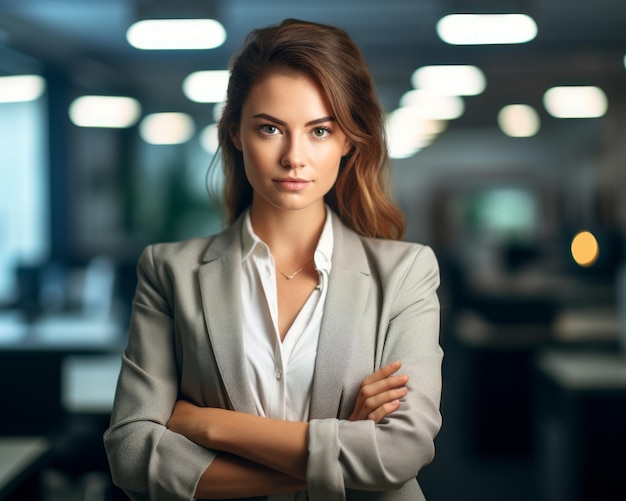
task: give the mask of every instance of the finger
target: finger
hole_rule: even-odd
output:
[[[369,413],[385,402],[404,396],[407,391],[398,392],[393,390],[398,390],[406,387],[409,379],[407,375],[401,375],[399,376],[391,376],[383,380],[361,387],[358,394],[356,404],[350,419],[353,420],[366,419]]]
[[[361,386],[367,385],[377,381],[383,380],[390,376],[399,370],[402,365],[400,361],[395,361],[383,367],[369,376],[362,381]]]
[[[383,419],[390,414],[396,410],[400,407],[400,400],[393,400],[382,405],[368,415],[367,419],[374,421],[377,425]]]
[[[391,402],[398,401],[402,398],[405,397],[408,391],[406,387],[402,387],[378,394],[365,400],[360,407],[358,414],[358,419],[368,419],[371,413]]]
[[[366,419],[369,413],[377,407],[369,406],[364,409],[364,403],[367,399],[393,389],[405,386],[409,379],[407,375],[393,376],[393,374],[399,370],[402,365],[401,361],[395,361],[386,365],[362,381],[356,403],[352,413],[349,419],[354,420]],[[392,398],[383,397],[376,402],[384,403]]]
[[[408,375],[399,375],[397,376],[390,376],[383,380],[370,383],[361,387],[359,391],[359,397],[368,398],[392,389],[402,387],[407,385],[409,379]]]
[[[366,399],[361,399],[350,417],[351,420],[358,420],[367,419],[370,414],[380,407],[391,401],[398,400],[406,396],[408,391],[406,387],[402,387],[378,394]]]

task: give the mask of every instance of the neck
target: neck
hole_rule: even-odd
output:
[[[269,247],[277,263],[284,263],[289,269],[298,267],[312,258],[324,226],[326,215],[326,210],[324,205],[298,210],[266,211],[260,210],[253,204],[251,210],[251,220],[254,231]]]

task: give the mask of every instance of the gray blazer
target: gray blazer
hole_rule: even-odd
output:
[[[440,428],[441,363],[443,354],[439,344],[438,265],[431,249],[418,244],[360,237],[333,215],[334,247],[329,285],[317,353],[311,399],[307,491],[298,494],[298,499],[333,501],[342,499],[412,501],[425,499],[416,479],[419,470],[434,458],[434,439]],[[193,498],[198,479],[218,453],[202,447],[165,427],[177,399],[184,398],[198,405],[255,413],[244,362],[239,284],[241,265],[241,219],[217,236],[146,247],[138,262],[138,280],[128,339],[118,383],[110,427],[105,433],[104,440],[114,481],[133,499],[168,500]],[[410,375],[409,391],[398,410],[376,425],[371,421],[348,421],[358,393],[360,382],[378,368],[396,359],[404,362],[401,372]]]

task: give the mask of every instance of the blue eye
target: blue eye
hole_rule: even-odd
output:
[[[259,130],[263,133],[267,134],[268,135],[273,135],[277,133],[279,129],[275,126],[271,124],[264,124],[260,126],[259,125]]]
[[[327,128],[323,127],[318,127],[313,130],[313,135],[318,138],[323,138],[330,134],[331,130]]]

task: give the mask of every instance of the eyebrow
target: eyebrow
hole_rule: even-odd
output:
[[[262,118],[276,123],[282,126],[288,125],[283,121],[277,118],[264,113],[260,113],[253,116],[253,118]],[[306,127],[332,121],[333,122],[335,121],[334,117],[330,116],[326,116],[321,118],[310,121],[305,124]]]

